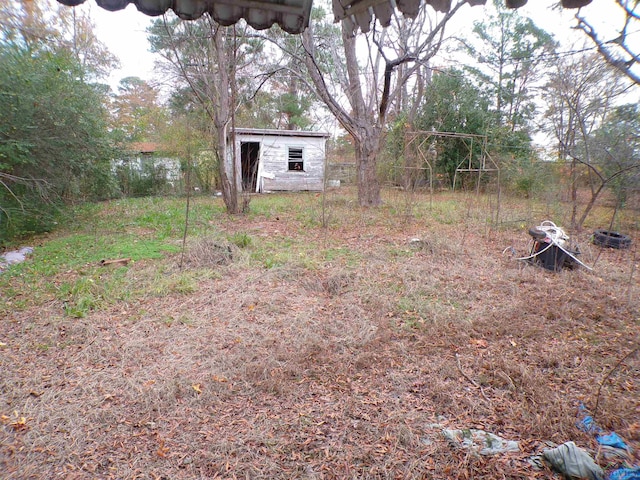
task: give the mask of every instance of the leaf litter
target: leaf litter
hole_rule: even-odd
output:
[[[599,401],[599,422],[638,446],[640,361],[635,355],[608,375],[620,357],[638,342],[637,302],[626,292],[638,289],[637,278],[621,284],[629,258],[618,252],[603,252],[596,275],[579,270],[553,274],[503,258],[501,250],[512,241],[513,232],[459,233],[454,226],[440,225],[438,238],[427,239],[428,249],[410,248],[407,239],[428,237],[426,226],[417,223],[401,228],[391,222],[355,222],[351,228],[305,229],[281,215],[279,221],[259,225],[261,234],[285,230],[324,249],[341,248],[358,253],[357,261],[336,259],[307,268],[291,262],[272,269],[233,259],[225,245],[200,264],[218,269],[219,276],[204,275],[195,292],[152,295],[92,312],[85,318],[69,318],[55,301],[9,314],[1,323],[1,382],[0,469],[6,479],[43,478],[215,478],[290,479],[550,478],[550,469],[533,469],[527,459],[547,446],[571,440],[587,448],[594,448],[593,439],[574,427],[578,401],[593,406],[598,383],[606,376]],[[519,452],[483,457],[450,446],[441,430],[483,430],[519,443]],[[256,228],[255,220],[245,218],[219,224],[231,234]],[[132,272],[145,267],[133,263]]]

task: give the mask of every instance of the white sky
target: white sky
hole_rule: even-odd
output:
[[[122,77],[137,76],[147,80],[153,80],[153,54],[149,53],[145,30],[153,18],[140,13],[131,3],[125,10],[110,12],[99,7],[91,0],[78,8],[89,9],[96,27],[97,36],[121,62],[121,68],[113,72],[108,82],[115,88]],[[522,15],[531,17],[537,25],[552,33],[564,44],[574,43],[580,46],[584,40],[588,40],[587,46],[592,47],[591,43],[583,33],[571,28],[576,22],[574,18],[575,10],[551,10],[552,6],[557,4],[558,0],[530,0],[528,4],[517,11]],[[611,15],[619,11],[612,0],[594,0],[580,11],[584,16],[604,30],[602,20],[607,19],[611,22]],[[450,33],[461,33],[464,29],[470,31],[475,20],[482,21],[488,7],[473,7],[465,6],[455,17]],[[640,32],[635,32],[632,38],[640,44]],[[613,22],[612,25],[620,25],[620,22]],[[490,4],[492,0],[486,0]]]
[[[149,81],[153,78],[154,55],[150,53],[145,30],[151,23],[154,17],[150,17],[141,13],[131,4],[123,10],[111,12],[97,6],[94,1],[89,1],[79,7],[90,11],[98,39],[120,60],[121,68],[113,72],[107,82],[115,88],[121,79],[130,76],[136,76]]]

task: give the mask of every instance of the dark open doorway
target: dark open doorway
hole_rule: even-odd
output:
[[[240,146],[241,148],[242,187],[243,191],[252,192],[256,191],[257,172],[259,163],[260,143],[258,142],[241,142]]]

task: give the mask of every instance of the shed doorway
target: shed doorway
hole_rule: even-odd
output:
[[[260,142],[241,142],[240,145],[241,164],[242,174],[242,190],[245,192],[255,192],[257,185],[257,176],[260,154]]]

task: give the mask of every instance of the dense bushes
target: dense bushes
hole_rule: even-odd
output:
[[[67,51],[34,50],[23,45],[10,43],[0,45],[0,163],[0,245],[12,238],[49,230],[54,224],[54,214],[57,205],[89,199],[103,199],[112,196],[116,190],[115,180],[109,163],[116,153],[108,137],[107,112],[104,106],[104,88],[85,82],[83,70],[76,58]]]

